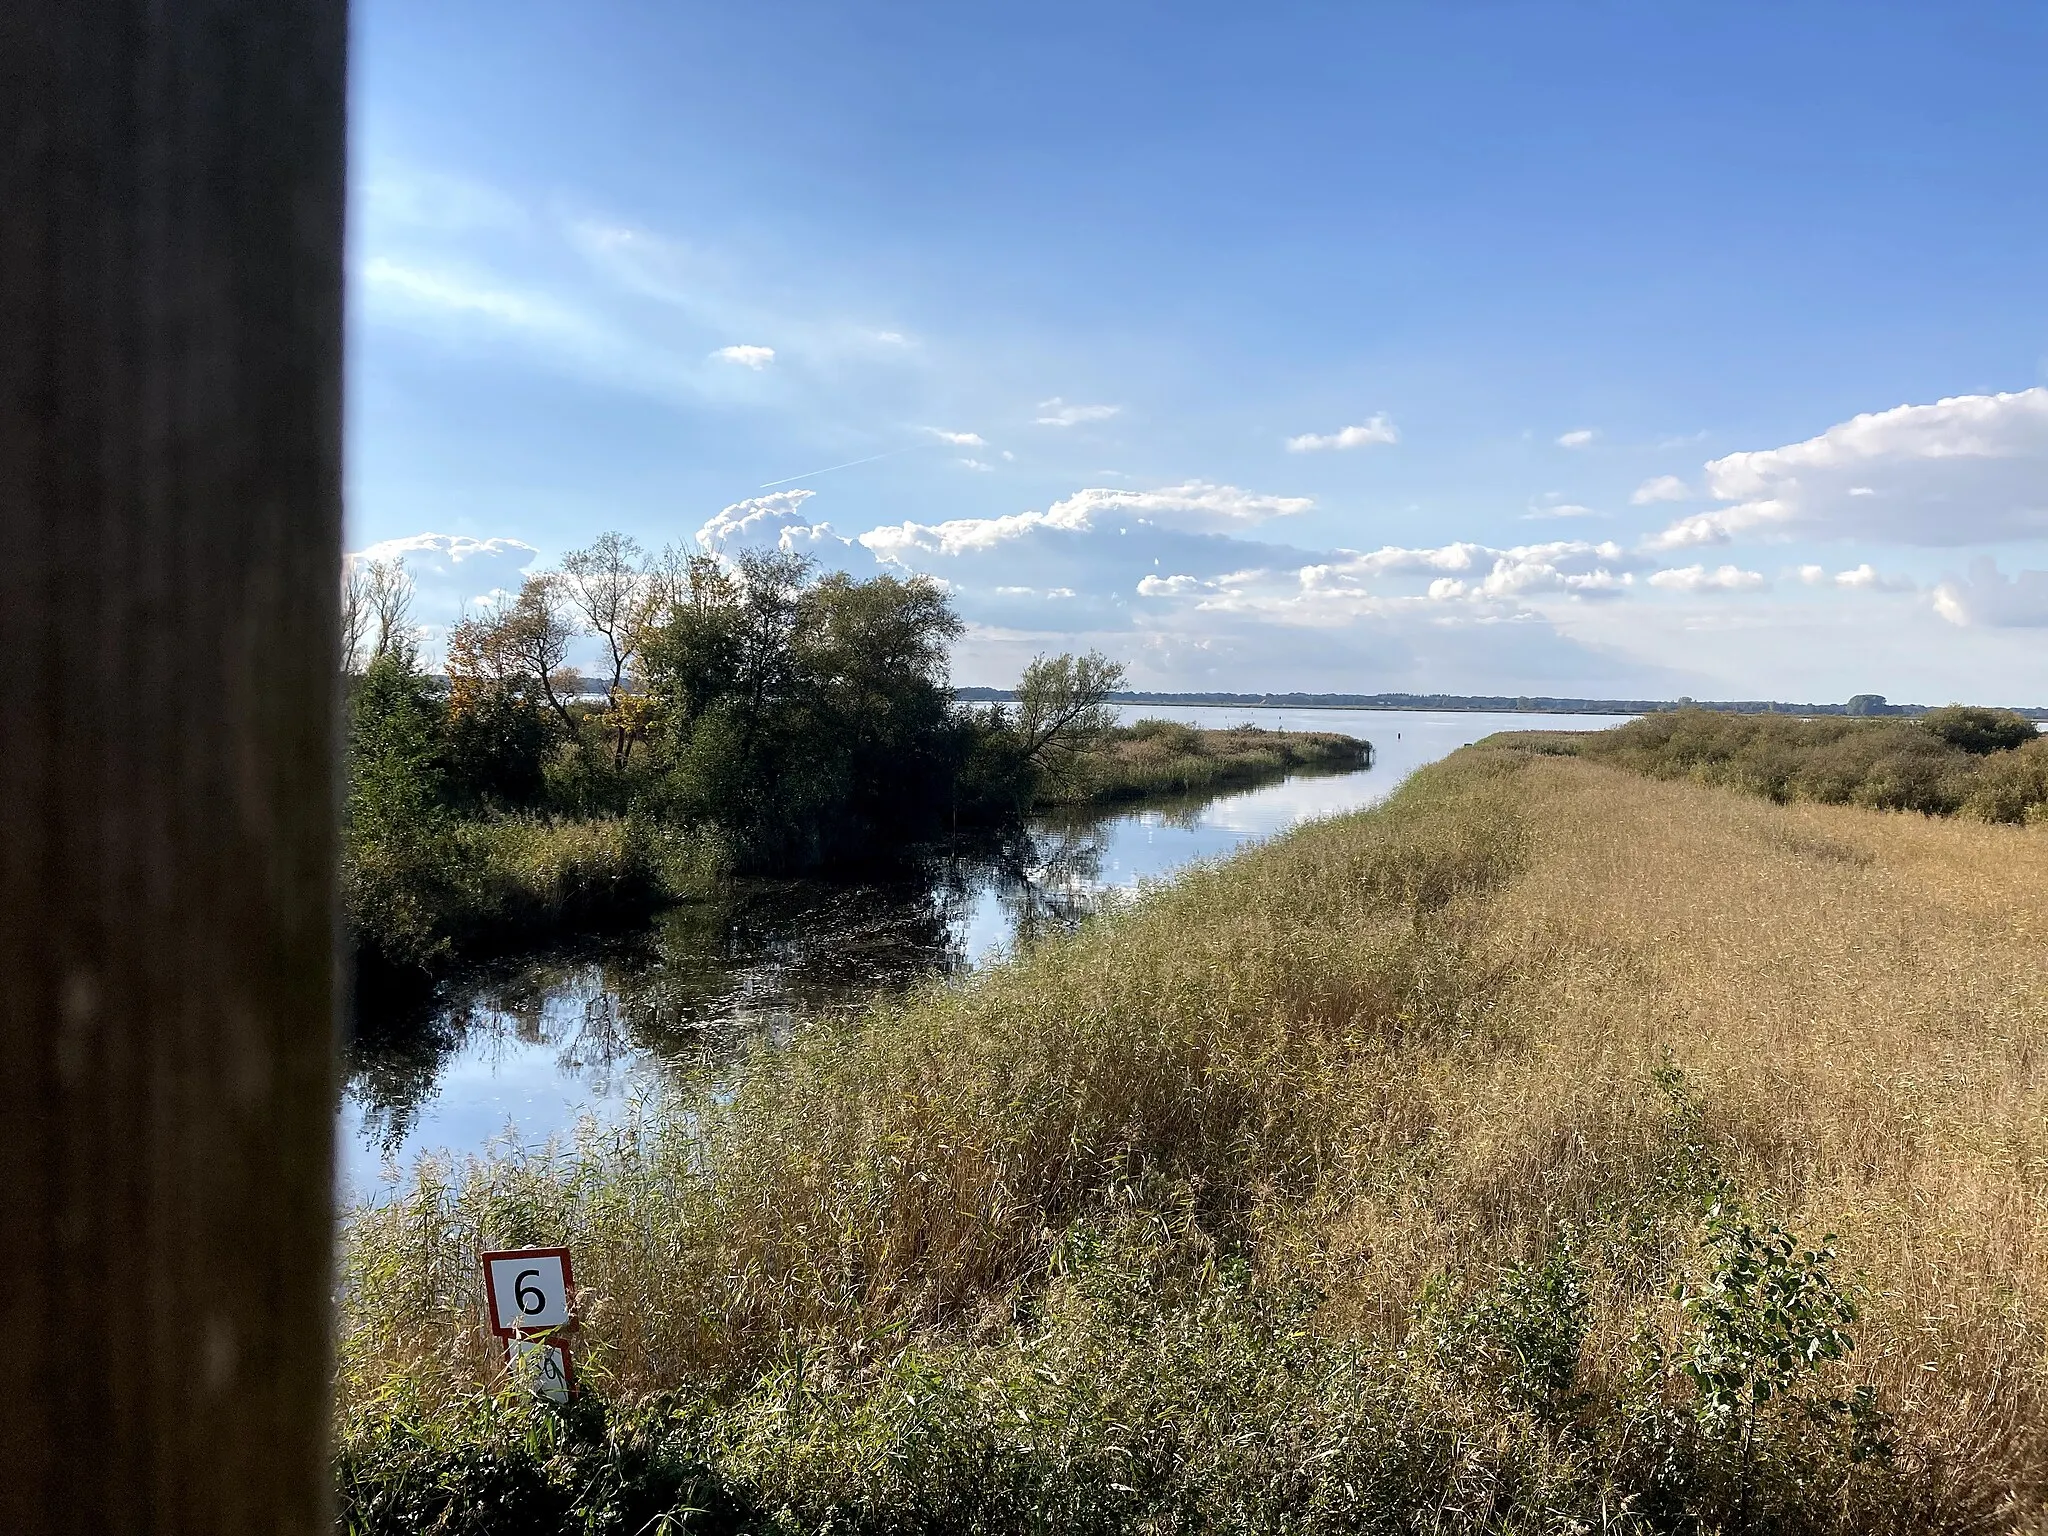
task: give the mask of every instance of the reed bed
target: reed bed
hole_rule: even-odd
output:
[[[995,969],[758,1055],[725,1091],[682,1092],[543,1154],[424,1169],[403,1197],[347,1216],[341,1286],[339,1427],[344,1520],[354,1528],[861,1530],[2039,1530],[2048,1491],[2043,1332],[2048,1325],[2048,832],[1764,800],[1517,749],[1479,747],[1424,772],[1381,810],[1323,823],[1157,890]],[[590,1394],[565,1415],[505,1389],[480,1324],[476,1250],[561,1240],[576,1249]],[[1780,1299],[1744,1312],[1752,1272]]]

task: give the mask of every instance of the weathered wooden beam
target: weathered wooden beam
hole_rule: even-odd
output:
[[[0,1135],[0,1528],[15,1536],[55,1533],[315,1531],[327,1521],[335,909],[333,873],[335,598],[339,546],[345,0],[11,0],[0,8]]]

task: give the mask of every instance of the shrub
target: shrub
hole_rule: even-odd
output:
[[[1931,711],[1915,723],[1944,741],[1969,753],[1980,756],[2010,750],[2035,740],[2038,734],[2034,721],[2013,711],[1990,708],[1953,705]]]

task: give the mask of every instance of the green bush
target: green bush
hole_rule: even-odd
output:
[[[2023,822],[2048,800],[2048,758],[2030,720],[2007,711],[1953,706],[1918,719],[1829,717],[1811,720],[1688,709],[1650,715],[1608,731],[1589,733],[1568,746],[1570,752],[1661,778],[1682,778],[1743,791],[1781,802],[1805,800],[1934,815],[1968,814],[1989,820]]]
[[[2033,720],[2012,711],[1992,708],[1953,705],[1931,711],[1915,723],[1949,744],[1976,755],[2007,751],[2035,740],[2038,732]]]

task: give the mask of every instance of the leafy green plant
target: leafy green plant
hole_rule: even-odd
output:
[[[1566,1229],[1539,1263],[1507,1265],[1492,1284],[1477,1293],[1439,1325],[1435,1342],[1438,1358],[1456,1377],[1491,1389],[1509,1409],[1525,1409],[1550,1417],[1560,1416],[1574,1401],[1576,1376],[1591,1309],[1585,1274],[1573,1250],[1570,1229]]]

